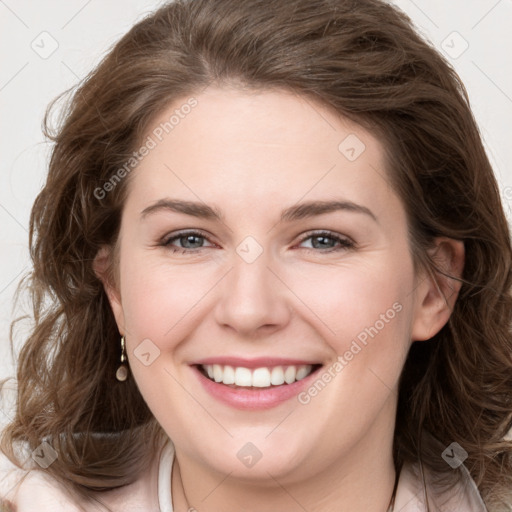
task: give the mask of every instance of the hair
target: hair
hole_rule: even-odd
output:
[[[388,176],[407,213],[411,251],[416,265],[434,273],[443,273],[428,253],[436,237],[448,237],[465,242],[465,264],[460,292],[449,321],[431,340],[412,343],[400,380],[393,454],[396,468],[419,459],[425,467],[438,471],[446,466],[438,450],[430,450],[422,440],[426,431],[444,447],[456,441],[469,453],[465,464],[490,511],[504,503],[512,486],[512,443],[504,438],[512,426],[511,250],[509,231],[498,188],[461,80],[441,55],[416,32],[410,19],[400,10],[380,0],[178,0],[164,6],[136,24],[72,92],[56,129],[50,128],[50,116],[58,102],[51,103],[44,120],[45,134],[54,143],[47,180],[31,210],[29,240],[33,269],[18,286],[29,288],[35,323],[17,357],[18,398],[15,416],[3,433],[1,449],[19,465],[14,446],[22,444],[33,449],[46,439],[60,455],[46,471],[79,493],[111,489],[131,483],[147,465],[163,435],[131,376],[122,384],[114,378],[120,355],[120,335],[102,283],[94,271],[92,263],[101,246],[116,247],[129,178],[120,180],[99,198],[98,189],[106,190],[113,177],[132,157],[154,118],[168,106],[213,85],[253,90],[286,90],[315,101],[370,130],[384,143]],[[114,284],[118,280],[116,259],[112,258],[108,276]]]

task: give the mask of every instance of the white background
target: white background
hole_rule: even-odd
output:
[[[152,0],[0,0],[0,228],[0,379],[14,373],[9,344],[9,325],[15,314],[12,310],[13,294],[21,276],[29,270],[28,245],[28,219],[31,206],[44,181],[49,150],[41,132],[41,123],[46,106],[57,94],[74,85],[89,72],[111,46],[139,19],[162,3]],[[512,130],[511,126],[512,112],[512,0],[396,0],[396,4],[410,15],[423,35],[442,51],[446,47],[453,55],[449,58],[462,78],[468,90],[473,108],[501,187],[507,212],[512,204]],[[37,54],[52,50],[52,45],[59,45],[50,56]],[[467,51],[458,56],[468,43]]]

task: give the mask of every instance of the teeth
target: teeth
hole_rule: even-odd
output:
[[[270,379],[272,385],[280,385],[285,383],[283,368],[280,366],[278,367],[274,367],[272,370]]]
[[[239,386],[252,386],[252,373],[249,369],[241,367],[237,367],[235,370],[235,380],[234,384],[238,385]]]
[[[262,388],[281,385],[285,383],[291,384],[308,376],[312,371],[312,365],[290,366],[278,366],[270,368],[263,367],[252,370],[244,367],[234,367],[226,365],[213,364],[215,365],[203,365],[202,367],[210,379],[216,382],[231,385]]]
[[[233,367],[229,366],[225,366],[222,374],[223,376],[221,381],[225,384],[234,384],[235,382],[235,371]],[[221,370],[222,372],[222,367]]]
[[[287,384],[292,384],[295,380],[296,373],[296,369],[292,366],[287,368],[286,369],[284,373],[284,379]]]
[[[252,373],[252,387],[269,387],[271,384],[271,376],[270,371],[266,368],[257,368]]]

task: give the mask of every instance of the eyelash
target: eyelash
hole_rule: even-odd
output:
[[[304,248],[309,251],[326,253],[337,252],[337,251],[351,249],[355,247],[355,243],[351,240],[345,237],[341,237],[330,231],[316,231],[314,232],[310,232],[298,242],[300,244],[309,239],[322,237],[329,238],[340,244],[340,247],[336,248],[335,247],[324,250],[312,248]],[[196,236],[208,240],[208,238],[203,232],[191,230],[179,233],[163,241],[160,245],[167,248],[174,253],[185,254],[196,253],[208,247],[201,247],[193,249],[174,247],[170,245],[173,241],[188,237],[189,236]]]

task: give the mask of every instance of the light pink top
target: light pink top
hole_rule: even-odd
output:
[[[4,462],[0,466],[0,495],[15,504],[17,512],[77,512],[102,510],[90,505],[86,508],[71,499],[64,488],[52,479],[42,470],[24,471],[13,467]],[[395,512],[426,512],[427,499],[432,512],[488,512],[474,483],[463,464],[457,470],[463,474],[462,483],[448,493],[437,496],[427,482],[424,486],[419,465],[407,465],[402,469],[399,479],[394,509]],[[106,493],[96,495],[115,512],[172,512],[171,483],[171,473],[174,456],[174,445],[169,441],[162,451],[158,462],[141,478],[131,485]],[[20,483],[22,476],[26,478]]]

